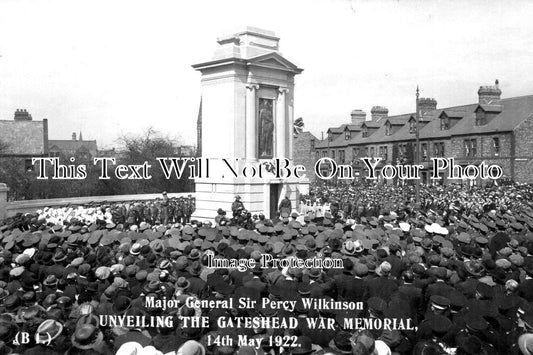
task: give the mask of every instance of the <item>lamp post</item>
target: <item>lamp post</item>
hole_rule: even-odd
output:
[[[420,153],[419,120],[420,122],[419,113],[419,88],[417,84],[416,93],[416,112],[415,116],[416,122],[416,128],[415,133],[416,141],[416,145],[415,164],[418,165],[420,164]],[[420,177],[416,179],[415,190],[415,197],[416,207],[418,208],[419,207],[420,199]]]

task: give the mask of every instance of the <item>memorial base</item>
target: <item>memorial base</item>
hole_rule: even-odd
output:
[[[262,179],[243,181],[245,180],[230,180],[196,179],[195,182],[196,191],[195,195],[196,201],[196,209],[191,218],[201,221],[208,220],[212,222],[217,215],[217,210],[221,208],[226,211],[226,216],[232,217],[231,206],[235,199],[236,194],[240,196],[245,209],[253,214],[263,213],[266,218],[275,218],[281,201],[286,195],[291,199],[293,211],[297,209],[299,205],[300,195],[309,193],[309,179]]]

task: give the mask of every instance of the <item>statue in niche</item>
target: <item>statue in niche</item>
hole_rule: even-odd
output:
[[[259,134],[259,158],[273,158],[273,134],[274,130],[273,115],[273,100],[269,99],[259,98],[259,125],[260,129]]]

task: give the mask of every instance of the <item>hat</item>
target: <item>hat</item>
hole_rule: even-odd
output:
[[[529,333],[526,333],[521,335],[518,339],[518,344],[520,351],[521,349],[522,354],[533,354],[533,334]]]
[[[190,281],[185,278],[185,277],[182,276],[178,278],[176,282],[176,287],[179,288],[184,289],[184,290],[188,289],[190,285]]]
[[[377,274],[380,276],[389,274],[391,270],[391,264],[387,261],[385,261],[381,263],[376,270],[376,274]]]
[[[142,245],[139,243],[134,243],[130,249],[130,254],[135,255],[139,255],[141,251]]]
[[[369,271],[367,265],[361,263],[357,263],[354,268],[355,274],[356,276],[361,277],[368,275]]]
[[[118,296],[115,300],[112,308],[115,313],[118,314],[123,314],[131,305],[131,299],[125,296]]]
[[[92,324],[87,324],[82,324],[77,327],[74,333],[71,338],[72,345],[79,349],[86,350],[91,349],[101,344],[103,340],[103,333],[99,329]]]
[[[23,266],[19,266],[12,269],[9,273],[10,276],[15,277],[19,277],[24,271],[25,270]]]
[[[202,267],[200,263],[196,260],[190,265],[189,269],[189,273],[193,276],[199,276],[202,270]]]
[[[449,307],[450,305],[450,300],[446,297],[438,295],[434,295],[430,297],[430,299],[432,306],[438,309],[443,310]]]
[[[58,280],[55,275],[51,274],[53,275],[48,275],[45,280],[44,279],[43,285],[50,287],[53,287],[57,285],[58,284]]]
[[[95,274],[96,278],[100,279],[101,280],[105,280],[110,277],[111,272],[110,268],[105,266],[101,266],[96,269]]]
[[[180,348],[176,351],[176,355],[205,355],[206,352],[204,346],[198,342],[193,340],[188,340],[180,346]],[[117,355],[119,355],[118,352]]]
[[[404,222],[400,222],[399,224],[400,228],[403,232],[408,232],[410,231],[411,225],[408,223]]]
[[[121,345],[119,349],[117,350],[116,355],[141,355],[143,350],[143,346],[141,344],[131,341],[133,342],[127,342]]]
[[[47,319],[38,326],[37,331],[35,335],[35,339],[37,343],[45,343],[52,340],[56,338],[62,333],[63,329],[63,325],[59,322],[53,319]]]

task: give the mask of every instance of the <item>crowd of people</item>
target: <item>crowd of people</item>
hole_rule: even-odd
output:
[[[20,214],[0,222],[0,354],[178,354],[182,355],[339,354],[533,354],[533,186],[523,185],[481,187],[425,186],[420,189],[420,201],[415,201],[413,188],[347,187],[314,187],[298,207],[285,198],[280,204],[280,214],[270,219],[250,213],[237,195],[230,212],[219,209],[213,222],[191,220],[195,198],[170,199],[165,193],[160,200],[131,203],[106,203],[43,209],[30,214]],[[342,258],[342,268],[208,268],[208,255],[226,259],[260,259],[264,253],[279,258]],[[232,319],[244,316],[270,318],[319,318],[335,325],[330,329],[314,329],[301,322],[296,328],[223,328],[216,320],[223,316]],[[295,309],[192,308],[190,300],[221,300],[246,296],[250,299],[295,300]],[[343,319],[356,318],[409,319],[415,327],[411,329],[349,329]],[[169,314],[175,321],[163,326],[137,326],[115,325],[100,321],[110,315],[150,316]],[[363,302],[363,309],[349,310],[309,309],[301,306],[305,298]],[[295,344],[262,342],[258,348],[237,342],[238,335],[262,340],[273,336],[295,336]],[[149,307],[145,301],[149,298],[173,300],[179,307],[165,310]],[[185,327],[181,316],[208,316],[208,325]],[[210,339],[225,335],[235,341],[214,344]]]

